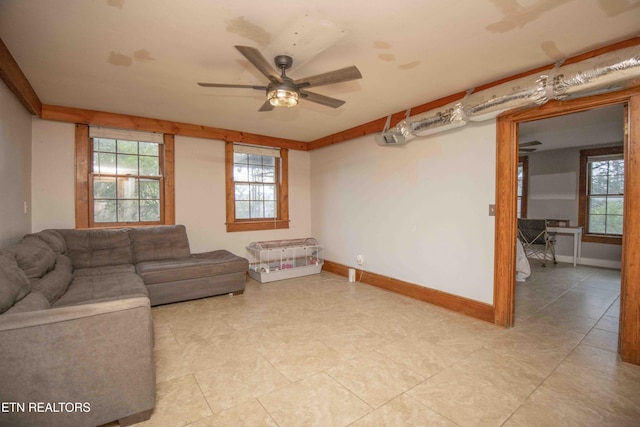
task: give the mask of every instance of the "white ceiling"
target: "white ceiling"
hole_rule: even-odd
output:
[[[538,151],[602,145],[619,144],[623,142],[624,134],[624,107],[620,104],[581,112],[519,124],[519,143],[525,143],[537,140],[543,144],[533,147]]]
[[[0,5],[0,35],[43,103],[157,118],[306,141],[332,134],[439,98],[638,35],[640,28],[640,0],[303,0],[226,0],[1,0]],[[265,98],[262,91],[197,87],[197,81],[257,85],[264,85],[266,81],[233,46],[244,45],[259,48],[268,60],[277,54],[290,54],[295,61],[288,75],[295,79],[356,64],[364,79],[316,88],[315,92],[345,100],[346,104],[336,110],[303,100],[296,108],[257,113]]]

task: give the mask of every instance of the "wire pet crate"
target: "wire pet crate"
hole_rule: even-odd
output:
[[[274,240],[270,241],[252,242],[247,248],[249,260],[249,275],[256,280],[263,283],[320,273],[324,262],[323,248],[315,238],[302,238],[300,239]]]

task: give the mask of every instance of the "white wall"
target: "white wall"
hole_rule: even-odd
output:
[[[16,242],[24,235],[31,231],[31,120],[31,116],[4,83],[0,81],[0,247],[4,247]],[[26,202],[27,212],[23,209]]]
[[[176,178],[176,223],[186,225],[192,251],[197,252],[219,249],[226,249],[240,255],[246,255],[246,245],[254,241],[310,236],[310,186],[309,182],[310,158],[309,153],[290,150],[289,155],[289,190],[291,223],[289,230],[226,233],[225,194],[224,143],[220,141],[176,136],[175,156]],[[33,173],[33,231],[47,228],[71,228],[75,227],[74,200],[74,139],[75,125],[35,119],[33,123],[33,146],[34,152]]]
[[[227,233],[225,224],[226,220],[225,197],[225,153],[223,141],[176,136],[176,222],[187,226],[192,253],[217,249],[226,249],[243,256],[246,254],[246,246],[254,241],[310,237],[310,186],[309,182],[310,156],[308,152],[289,150],[289,194],[291,223],[289,229],[277,230]]]
[[[33,201],[32,224],[33,232],[49,228],[75,228],[74,161],[75,155],[74,149],[75,129],[74,124],[49,121],[33,118],[33,129],[32,193]]]
[[[328,260],[356,267],[356,254],[364,254],[366,261],[365,270],[491,304],[493,300],[494,218],[488,215],[488,205],[495,203],[495,120],[482,123],[472,123],[463,128],[423,138],[417,138],[406,145],[395,147],[379,147],[371,135],[311,152],[311,213],[312,233],[325,247],[325,256]]]

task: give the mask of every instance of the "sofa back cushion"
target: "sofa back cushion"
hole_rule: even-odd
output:
[[[87,230],[63,229],[58,231],[64,236],[67,248],[67,253],[71,259],[74,268],[85,268],[98,267],[110,265],[129,264],[133,264],[133,257],[128,229],[97,229]]]
[[[26,296],[30,291],[28,279],[23,270],[18,265],[12,253],[2,249],[0,252],[0,313],[4,312]]]
[[[31,281],[31,289],[42,293],[49,302],[51,304],[55,303],[67,290],[72,280],[72,273],[73,269],[70,258],[68,256],[59,254],[56,258],[56,263],[54,269],[41,278],[35,279]]]
[[[17,244],[6,249],[13,254],[17,263],[29,279],[33,279],[42,277],[54,267],[56,259],[56,255],[53,251],[44,241],[32,236],[27,236]]]
[[[187,258],[191,256],[186,229],[184,225],[174,225],[170,226],[146,227],[130,229],[133,246],[134,258],[135,263],[169,259],[178,259]]]
[[[39,232],[27,235],[26,237],[35,237],[39,239],[48,244],[53,251],[58,254],[65,254],[67,249],[66,248],[66,244],[63,236],[56,230],[51,229],[47,229]]]

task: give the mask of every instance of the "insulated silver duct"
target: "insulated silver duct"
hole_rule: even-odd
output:
[[[376,139],[379,145],[394,145],[403,144],[418,136],[425,136],[463,126],[469,121],[483,121],[494,118],[502,112],[513,109],[531,107],[544,104],[550,99],[565,100],[632,87],[640,84],[640,46],[634,46],[594,57],[577,63],[554,68],[544,73],[527,76],[501,84],[479,92],[469,94],[460,100],[436,109],[403,120],[393,128],[380,134]]]

